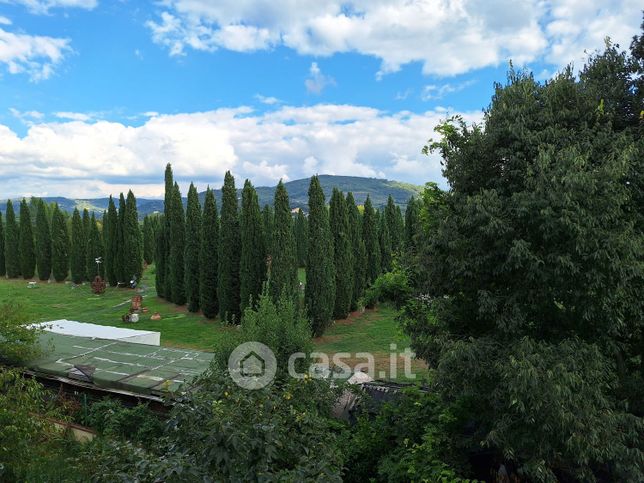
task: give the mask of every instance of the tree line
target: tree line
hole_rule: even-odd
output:
[[[139,280],[143,270],[143,234],[139,225],[135,196],[130,190],[126,198],[121,194],[117,211],[113,198],[109,199],[108,209],[100,220],[86,209],[82,213],[76,208],[70,216],[55,203],[50,205],[38,198],[32,198],[29,203],[24,199],[20,202],[18,219],[15,213],[12,200],[7,201],[5,223],[0,213],[0,275],[16,278],[32,279],[36,277],[42,281],[62,282],[68,279],[77,284],[92,280],[98,275],[106,279],[111,286],[129,286],[132,279]]]
[[[351,193],[344,194],[334,188],[328,207],[317,175],[311,178],[307,215],[300,208],[294,216],[291,210],[288,192],[280,180],[275,192],[273,206],[267,205],[260,209],[257,192],[250,181],[246,180],[239,200],[234,177],[227,171],[223,184],[221,208],[218,208],[213,191],[208,187],[202,207],[195,185],[190,185],[185,210],[178,184],[174,180],[172,168],[168,163],[165,173],[165,207],[155,226],[149,221],[149,228],[145,229],[145,246],[155,250],[157,295],[195,312],[201,310],[209,319],[218,316],[227,322],[239,322],[244,310],[256,303],[265,286],[274,302],[284,298],[300,305],[301,287],[298,278],[298,267],[305,267],[306,281],[304,285],[303,304],[311,321],[313,334],[320,336],[333,319],[345,318],[357,307],[366,287],[383,272],[391,269],[393,254],[406,243],[411,243],[418,221],[417,201],[412,198],[408,205],[404,222],[402,212],[390,196],[384,211],[375,210],[368,196],[364,207],[358,207]]]

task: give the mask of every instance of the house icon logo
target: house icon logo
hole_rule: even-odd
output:
[[[236,347],[231,354],[228,361],[228,368],[230,376],[240,387],[251,390],[260,389],[266,386],[274,379],[277,367],[277,363],[273,351],[267,346],[258,342],[247,342]]]

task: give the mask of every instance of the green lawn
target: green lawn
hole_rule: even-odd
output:
[[[212,351],[234,329],[224,325],[217,320],[209,320],[157,297],[154,285],[154,266],[145,272],[139,291],[108,287],[104,295],[94,295],[89,284],[75,286],[71,283],[37,282],[36,288],[28,288],[28,281],[20,279],[0,279],[0,303],[11,301],[21,304],[33,322],[66,319],[112,326],[157,331],[161,333],[161,344],[165,346],[181,347]],[[389,376],[389,344],[396,343],[398,352],[409,346],[409,338],[402,334],[395,319],[396,311],[392,308],[384,306],[376,310],[369,310],[361,314],[354,314],[348,319],[335,322],[322,337],[314,340],[316,350],[332,355],[339,352],[350,352],[353,356],[360,351],[373,353],[377,371],[385,371]],[[143,306],[148,308],[148,312],[140,314],[140,321],[136,323],[122,323],[121,318],[128,310],[132,297],[138,293],[143,296]],[[420,376],[426,373],[425,366],[419,361],[414,361],[412,367]],[[364,360],[355,356],[346,361],[352,365]],[[163,319],[157,321],[150,320],[150,316],[157,311]],[[305,282],[305,273],[303,269],[298,269],[299,281]],[[400,361],[398,380],[402,379],[403,365]]]

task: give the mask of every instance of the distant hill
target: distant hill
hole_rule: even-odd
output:
[[[406,183],[383,179],[347,176],[319,175],[320,181],[328,203],[333,188],[336,187],[345,193],[352,191],[358,204],[363,204],[369,194],[373,204],[377,208],[385,205],[390,194],[396,203],[404,209],[410,197],[420,194],[422,187]],[[44,197],[47,203],[56,202],[64,210],[71,213],[76,207],[80,210],[87,208],[90,212],[94,211],[100,216],[107,207],[109,198],[82,199],[76,199],[61,197]],[[308,190],[310,179],[306,178],[284,183],[289,193],[291,208],[301,208],[306,211],[308,200]],[[137,198],[137,208],[141,217],[151,213],[163,211],[163,199],[157,199]],[[256,187],[261,208],[266,204],[272,204],[275,191],[274,187]],[[218,206],[221,207],[221,190],[215,190]],[[4,215],[6,208],[6,201],[1,201],[0,210]],[[242,184],[237,180],[239,197],[241,197],[241,190]],[[205,195],[203,191],[200,196],[202,202]],[[17,208],[17,200],[14,200],[14,208]]]

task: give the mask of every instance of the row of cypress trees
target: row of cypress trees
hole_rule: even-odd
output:
[[[338,190],[334,189],[328,208],[318,177],[313,176],[309,189],[309,207],[308,218],[300,209],[293,218],[290,208],[288,192],[281,180],[276,189],[273,206],[266,205],[260,210],[257,192],[250,181],[246,180],[239,200],[234,178],[230,172],[226,173],[222,190],[221,212],[217,207],[213,191],[208,187],[202,208],[195,185],[190,184],[185,211],[178,185],[168,163],[165,174],[166,191],[164,213],[159,221],[155,239],[156,287],[158,295],[195,312],[201,309],[206,317],[219,316],[223,321],[238,322],[243,311],[260,296],[265,282],[269,280],[268,293],[276,301],[282,297],[299,303],[298,267],[305,267],[307,280],[304,301],[315,334],[320,335],[334,318],[345,318],[351,310],[355,310],[365,288],[383,272],[391,268],[392,254],[413,237],[413,226],[417,221],[418,206],[415,200],[410,201],[406,215],[410,227],[406,229],[401,212],[390,197],[382,213],[374,209],[368,196],[362,215],[351,192],[346,197]]]
[[[85,209],[82,214],[75,208],[70,220],[57,204],[47,205],[43,200],[34,198],[29,204],[24,198],[20,204],[18,222],[16,218],[12,201],[8,199],[6,210],[6,224],[2,224],[2,217],[0,213],[0,275],[12,278],[22,277],[29,280],[37,275],[40,280],[64,281],[69,277],[76,284],[91,280],[97,275],[106,276],[111,286],[115,286],[121,281],[124,285],[133,275],[138,280],[142,273],[143,242],[139,225],[135,198],[131,190],[125,199],[121,193],[120,208],[118,213],[110,196],[108,211],[103,215],[103,230],[94,215]],[[34,224],[32,213],[36,211]]]

